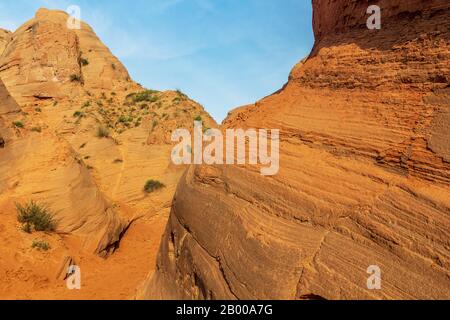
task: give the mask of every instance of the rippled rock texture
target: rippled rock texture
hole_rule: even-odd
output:
[[[450,85],[450,10],[448,1],[377,1],[382,10],[382,30],[368,30],[366,9],[374,1],[313,0],[316,43],[310,56],[295,66],[284,89],[252,105],[236,109],[223,124],[223,128],[277,128],[281,130],[281,159],[279,175],[264,178],[254,166],[192,166],[180,182],[173,202],[171,215],[160,251],[157,272],[150,278],[143,294],[146,298],[231,299],[450,299]],[[368,290],[368,266],[379,266],[382,273],[382,290]]]

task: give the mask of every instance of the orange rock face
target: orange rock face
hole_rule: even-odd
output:
[[[20,109],[18,105],[14,99],[10,95],[0,78],[0,142],[1,148],[5,148],[7,142],[11,137],[13,135],[12,130],[9,129],[6,120],[5,122],[5,117],[9,114],[16,114]]]
[[[63,98],[91,90],[101,90],[105,91],[122,90],[128,87],[137,87],[130,79],[128,73],[124,67],[101,42],[89,26],[81,22],[81,29],[71,29],[67,28],[68,15],[63,12],[40,9],[32,19],[23,25],[16,31],[12,35],[0,36],[0,51],[1,53],[3,39],[10,36],[8,44],[0,58],[0,75],[13,96],[21,103],[31,102],[33,98]]]
[[[279,128],[281,133],[280,172],[274,177],[262,177],[254,166],[192,166],[181,180],[173,202],[170,220],[160,249],[157,272],[148,282],[142,295],[147,298],[240,299],[307,299],[314,298],[337,299],[450,299],[450,99],[450,6],[447,1],[379,1],[382,12],[382,30],[368,30],[365,25],[367,1],[315,0],[313,4],[316,42],[311,55],[295,67],[286,86],[275,94],[253,105],[234,110],[224,123],[224,128]],[[372,290],[368,286],[371,265],[381,269],[381,290]]]
[[[0,57],[1,55],[5,49],[7,44],[11,41],[11,32],[3,29],[0,29]]]

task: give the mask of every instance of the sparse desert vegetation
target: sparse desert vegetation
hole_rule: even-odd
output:
[[[35,239],[36,240],[33,240],[31,247],[40,251],[47,251],[51,249],[51,248],[50,244],[46,241],[42,240],[39,240]]]
[[[84,113],[81,111],[77,111],[72,115],[75,117],[76,117],[80,118],[84,116]]]
[[[34,201],[30,201],[24,205],[20,204],[16,204],[17,216],[18,222],[22,224],[22,230],[28,233],[35,231],[48,231],[46,232],[54,231],[56,227],[56,223],[52,214],[47,207]]]
[[[135,128],[139,128],[147,123],[151,134],[154,132],[156,127],[161,123],[161,128],[164,128],[164,124],[175,125],[168,121],[177,120],[185,123],[184,127],[190,126],[192,122],[191,118],[193,114],[199,114],[198,112],[203,110],[200,106],[193,101],[189,99],[180,91],[172,91],[162,92],[150,89],[137,92],[133,92],[121,97],[115,92],[101,92],[97,97],[93,105],[89,100],[83,103],[80,110],[75,111],[73,116],[78,118],[76,124],[79,124],[82,118],[86,118],[90,116],[100,117],[102,125],[108,130],[110,134],[116,133],[121,134],[126,131]]]
[[[85,66],[89,65],[89,63],[88,59],[81,57],[80,57],[79,61],[81,66]]]
[[[106,127],[102,126],[100,126],[99,128],[98,126],[97,133],[97,137],[100,138],[108,138],[110,135],[109,131]]]
[[[19,128],[24,128],[24,123],[21,121],[15,121],[12,123],[14,127]]]
[[[151,193],[161,189],[165,187],[165,186],[161,181],[151,179],[147,181],[144,187],[144,191],[147,193]]]
[[[129,94],[126,98],[128,99],[126,100],[131,100],[135,103],[144,102],[148,102],[152,103],[158,101],[159,97],[156,95],[160,92],[153,90],[144,90],[146,91],[135,93]]]
[[[81,78],[82,79],[80,75],[74,74],[73,73],[70,77],[70,81],[73,82],[81,82]]]

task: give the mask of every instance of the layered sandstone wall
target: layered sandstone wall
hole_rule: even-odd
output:
[[[313,2],[316,44],[311,55],[293,69],[288,84],[279,92],[253,105],[235,110],[224,123],[224,127],[281,129],[280,173],[272,177],[261,177],[258,168],[251,166],[198,166],[190,168],[180,183],[173,202],[171,215],[159,254],[158,271],[150,278],[143,296],[147,298],[238,299],[347,299],[448,299],[450,290],[450,166],[449,158],[450,97],[450,7],[447,1],[381,1],[383,24],[381,31],[364,28],[369,1],[337,1],[317,0]],[[369,290],[367,268],[373,265],[380,266],[382,273],[382,290]]]
[[[439,11],[445,11],[448,7],[448,1],[444,0],[410,0],[406,1],[400,0],[355,0],[351,1],[347,0],[324,0],[322,1],[313,1],[313,27],[316,38],[316,40],[320,40],[324,37],[347,32],[353,29],[362,29],[366,27],[366,22],[368,17],[367,12],[368,7],[372,5],[376,5],[380,7],[382,14],[382,21],[386,22],[398,20],[402,20],[405,18],[413,19],[417,16],[430,15],[434,14]]]

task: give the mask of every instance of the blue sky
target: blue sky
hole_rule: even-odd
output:
[[[65,10],[72,4],[80,6],[82,19],[91,25],[102,40],[126,66],[134,80],[151,89],[180,89],[202,105],[219,122],[234,108],[257,101],[279,89],[287,80],[291,68],[310,52],[313,42],[311,0],[113,0],[69,0],[21,0],[9,1],[1,0],[0,5],[0,27],[13,31],[24,22],[32,17],[39,7]]]

